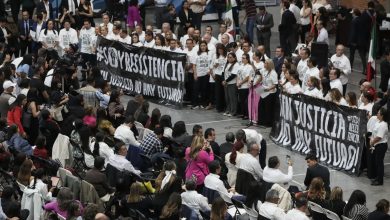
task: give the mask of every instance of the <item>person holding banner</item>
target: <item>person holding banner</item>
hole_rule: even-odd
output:
[[[313,76],[310,76],[307,82],[307,88],[304,94],[315,98],[323,99],[323,94],[320,87],[320,83],[319,79]]]
[[[388,113],[385,108],[381,108],[376,115],[378,120],[374,126],[371,137],[370,142],[370,153],[373,154],[373,158],[375,162],[375,170],[376,176],[375,180],[370,185],[376,186],[383,185],[384,167],[384,159],[388,146],[388,123],[386,122],[386,118]]]
[[[261,98],[259,102],[259,107],[258,114],[259,112],[258,124],[264,126],[271,127],[274,121],[275,117],[275,106],[277,99],[277,93],[278,77],[276,72],[274,68],[273,60],[269,59],[264,62],[264,68],[261,72],[262,76],[262,89],[258,90],[260,94]]]
[[[286,84],[284,89],[285,91],[286,92],[290,94],[299,94],[304,92],[299,84],[299,76],[296,72],[295,70],[290,70],[289,82],[287,83]]]

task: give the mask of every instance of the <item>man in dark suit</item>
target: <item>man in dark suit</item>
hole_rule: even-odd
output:
[[[385,55],[385,59],[381,62],[380,66],[381,76],[380,86],[379,86],[383,93],[387,91],[389,87],[390,71],[390,50],[386,50],[384,54]]]
[[[235,139],[234,133],[230,132],[228,132],[225,137],[226,142],[221,144],[220,147],[220,151],[222,160],[224,160],[226,154],[232,152],[233,146]]]
[[[328,168],[325,167],[319,164],[318,165],[318,160],[315,154],[309,153],[306,157],[305,159],[307,163],[308,166],[304,183],[307,188],[310,186],[312,179],[318,177],[322,178],[326,192],[330,193],[330,174]]]
[[[41,0],[43,1],[39,2],[36,8],[36,12],[37,14],[39,13],[46,12],[47,16],[48,19],[45,20],[52,19],[54,19],[53,8],[52,3],[47,0]],[[49,10],[47,11],[46,9],[48,6]]]
[[[15,23],[18,21],[18,17],[20,9],[21,1],[19,0],[11,0],[10,3],[12,16]]]
[[[259,14],[256,15],[256,19],[255,21],[257,29],[257,34],[258,44],[260,45],[264,45],[266,52],[267,56],[270,56],[270,48],[271,28],[274,26],[273,15],[267,12],[265,8],[265,6],[260,6],[259,9]]]
[[[277,46],[275,53],[275,57],[273,58],[274,66],[275,66],[275,70],[278,74],[278,78],[280,78],[280,76],[282,69],[282,64],[283,66],[285,56],[284,55],[284,51],[282,47],[281,46]]]
[[[289,10],[290,4],[288,1],[285,1],[281,3],[283,10],[282,18],[281,19],[281,23],[278,28],[279,29],[280,39],[280,44],[284,51],[285,51],[285,55],[287,56],[291,55],[291,50],[296,48],[292,48],[293,43],[291,40],[291,36],[293,36],[294,26],[295,24],[296,26],[296,20],[294,14]]]
[[[20,56],[23,56],[26,52],[28,48],[28,52],[31,53],[32,51],[32,38],[30,34],[30,31],[33,25],[33,20],[31,19],[29,19],[29,13],[27,10],[23,10],[22,15],[22,20],[20,20],[18,25],[20,45]]]

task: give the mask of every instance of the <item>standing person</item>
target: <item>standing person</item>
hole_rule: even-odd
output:
[[[325,167],[319,164],[318,165],[318,160],[315,154],[310,153],[305,157],[308,166],[304,182],[305,186],[309,187],[313,179],[318,177],[322,179],[324,184],[324,186],[323,186],[327,192],[330,192],[330,174],[328,168]]]
[[[305,43],[306,38],[306,34],[310,32],[311,27],[312,9],[312,5],[311,0],[303,0],[303,6],[300,11],[301,30],[300,36],[301,40],[301,43]]]
[[[223,114],[226,116],[235,116],[237,112],[237,87],[236,85],[237,77],[240,66],[237,61],[237,58],[235,54],[235,53],[230,52],[227,56],[227,64],[224,69],[224,80],[222,84],[225,88],[225,92],[226,112]]]
[[[202,17],[203,17],[205,6],[207,5],[208,1],[206,0],[188,0],[188,2],[190,5],[190,9],[192,10],[193,14],[192,23],[195,28],[199,30],[201,30]]]
[[[289,0],[290,4],[289,9],[294,15],[296,22],[293,26],[293,31],[291,37],[290,35],[291,43],[291,48],[293,52],[297,46],[297,44],[299,40],[299,35],[301,23],[300,16],[300,8],[295,4],[296,0]]]
[[[260,45],[264,45],[266,52],[266,53],[269,57],[271,55],[270,48],[271,29],[274,26],[273,15],[267,12],[265,6],[260,6],[259,9],[259,13],[256,17],[257,36],[258,44]]]
[[[33,53],[37,53],[38,49],[39,49],[43,46],[42,45],[39,41],[41,30],[46,29],[47,25],[46,21],[43,20],[43,15],[42,13],[38,13],[36,16],[36,22],[34,22],[32,27],[31,29],[32,45],[32,51]]]
[[[10,81],[6,80],[2,85],[4,90],[2,94],[1,92],[0,99],[0,115],[2,119],[6,119],[7,118],[7,114],[10,106],[9,104],[9,100],[13,98],[14,100],[15,96],[13,94],[14,89],[16,85]]]
[[[155,8],[155,17],[156,27],[159,29],[161,29],[162,25],[162,19],[164,12],[166,9],[168,2],[167,0],[154,0]]]
[[[78,37],[77,32],[75,29],[71,28],[71,25],[69,20],[65,20],[67,21],[64,21],[64,28],[60,30],[59,35],[59,55],[63,55],[67,53],[70,49],[70,45],[73,44],[78,44]]]
[[[312,76],[318,78],[316,79],[320,79],[320,75],[319,74],[320,72],[318,68],[317,67],[317,59],[316,61],[315,57],[310,57],[307,62],[307,66],[308,68],[305,74],[304,75],[303,79],[302,86],[303,91],[306,91],[307,87],[307,83],[309,78],[312,77]],[[340,92],[342,92],[341,90]],[[290,74],[291,76],[291,73]]]
[[[370,153],[374,154],[375,167],[376,179],[370,184],[374,186],[383,185],[384,167],[384,162],[383,162],[388,146],[387,142],[388,140],[388,131],[387,116],[388,112],[385,108],[381,108],[376,115],[378,120],[374,126],[370,142]]]
[[[76,12],[76,14],[78,17],[78,26],[77,26],[80,30],[83,26],[83,23],[86,19],[89,20],[93,27],[95,25],[93,17],[93,11],[91,3],[89,0],[80,0],[80,3]]]
[[[255,2],[254,0],[244,0],[244,4],[246,15],[246,20],[247,18],[246,25],[246,31],[249,38],[250,44],[254,44],[254,40],[253,31],[256,19],[256,12],[257,14]]]
[[[7,114],[7,122],[9,126],[13,125],[14,123],[18,128],[18,130],[20,134],[23,138],[26,138],[27,137],[26,132],[25,132],[21,121],[22,117],[23,109],[27,102],[27,99],[25,95],[21,94],[19,94],[16,98],[11,104]]]
[[[205,41],[200,41],[199,46],[199,50],[197,54],[198,56],[193,64],[194,80],[193,101],[193,105],[192,109],[198,109],[199,107],[204,108],[205,103],[208,103],[208,88],[209,77],[208,72],[210,71],[211,55],[207,46],[207,42]]]
[[[95,46],[93,44],[93,40],[95,37],[95,28],[91,27],[91,23],[89,19],[85,19],[83,23],[84,23],[83,27],[80,31],[79,33],[80,49],[81,56],[84,62],[83,63],[83,68],[87,68],[86,63],[88,62],[91,64],[95,63],[94,62],[94,50]]]
[[[34,13],[35,5],[36,7],[35,2],[36,1],[26,0],[21,0],[22,10],[23,11],[27,11],[29,15],[29,19],[32,19]]]
[[[19,12],[20,12],[21,0],[12,0],[11,2],[10,0],[11,9],[12,17],[15,24],[18,20]]]
[[[251,62],[249,54],[243,54],[242,57],[242,62],[241,69],[239,72],[237,79],[237,85],[239,93],[240,105],[241,108],[240,111],[243,116],[241,117],[245,120],[248,119],[248,100],[250,76],[254,75],[254,68],[251,64]]]
[[[368,215],[368,219],[366,220],[388,220],[390,219],[390,215],[388,214],[390,205],[389,201],[385,199],[380,199],[376,205],[376,210],[372,212]]]
[[[284,50],[286,55],[289,56],[294,48],[292,48],[293,42],[292,44],[291,37],[293,34],[294,28],[293,28],[296,24],[296,20],[294,14],[289,10],[290,4],[287,0],[286,0],[281,3],[281,4],[283,12],[282,14],[281,23],[278,28],[279,32],[280,42],[280,44]]]
[[[260,96],[256,91],[256,90],[260,85],[262,78],[260,71],[264,66],[264,62],[260,61],[261,53],[258,51],[256,51],[253,56],[253,64],[254,70],[250,76],[249,77],[249,84],[248,105],[248,110],[249,124],[257,124],[258,116],[258,106],[260,98]]]
[[[48,20],[47,23],[47,28],[41,30],[40,36],[38,40],[41,44],[42,42],[42,47],[46,49],[51,49],[56,50],[57,47],[59,42],[58,33],[54,28],[54,20]]]
[[[278,77],[276,72],[274,69],[274,65],[272,60],[269,59],[264,62],[264,68],[261,72],[262,78],[262,84],[264,91],[260,94],[261,98],[259,104],[259,108],[258,112],[259,116],[258,120],[258,124],[264,126],[271,127],[274,121],[275,117],[275,105],[277,100],[277,96],[276,92],[277,92]]]
[[[329,45],[329,41],[328,32],[326,29],[324,25],[324,21],[320,20],[318,20],[316,24],[316,26],[318,31],[318,35],[316,41],[318,42],[322,42],[327,44],[328,45]]]
[[[282,70],[282,64],[284,63],[285,57],[283,49],[281,46],[277,46],[275,52],[275,58],[274,56],[273,60],[275,67],[275,71],[276,71],[278,75],[278,79],[280,79]]]
[[[36,9],[36,13],[41,13],[45,12],[47,16],[46,17],[46,21],[48,21],[50,19],[54,19],[53,8],[52,3],[47,0],[42,0],[42,1],[38,3]],[[19,11],[19,8],[18,9]]]
[[[351,72],[351,66],[350,62],[348,58],[344,53],[344,46],[340,44],[341,45],[337,45],[336,50],[336,54],[335,54],[331,57],[331,61],[334,67],[340,70],[341,74],[340,76],[340,80],[342,84],[343,88],[343,93],[342,91],[343,96],[345,96],[347,87],[348,80],[348,76]]]
[[[182,8],[178,15],[180,22],[178,34],[178,37],[181,37],[186,34],[184,33],[188,33],[187,31],[192,25],[193,13],[187,0],[185,0],[183,3]]]
[[[140,12],[138,8],[138,0],[132,0],[129,2],[128,11],[127,22],[127,26],[130,30],[130,32],[134,31],[137,24],[141,24],[141,20]]]
[[[208,165],[210,162],[214,160],[214,154],[212,149],[208,142],[201,136],[194,136],[191,146],[186,148],[185,153],[185,157],[188,162],[186,171],[185,172],[185,177],[187,181],[194,178],[196,179],[196,189],[201,192],[204,186],[204,181],[205,177],[209,174]]]
[[[25,122],[23,122],[23,127],[27,134],[29,143],[32,145],[35,144],[36,138],[38,137],[39,133],[39,120],[40,112],[38,104],[39,97],[37,88],[33,88],[28,91],[27,96],[27,104],[25,108],[23,109],[25,116]]]
[[[213,59],[211,65],[211,74],[210,81],[212,77],[213,78],[215,82],[215,100],[216,108],[218,112],[223,112],[224,108],[224,91],[222,83],[223,81],[223,74],[224,68],[227,62],[227,52],[225,47],[220,43],[219,42],[216,46],[216,53],[213,57]]]
[[[29,12],[25,10],[22,13],[22,20],[19,21],[18,29],[19,31],[20,54],[18,55],[23,56],[24,56],[27,50],[30,54],[32,51],[32,38],[30,34],[30,31],[33,25],[33,20],[29,18]]]

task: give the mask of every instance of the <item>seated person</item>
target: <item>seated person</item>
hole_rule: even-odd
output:
[[[96,157],[94,161],[94,167],[86,172],[85,178],[85,182],[86,181],[93,185],[99,196],[103,201],[107,201],[109,200],[110,196],[114,191],[114,189],[109,186],[108,183],[106,176],[101,170],[104,168],[105,161],[103,157]]]
[[[135,209],[139,211],[146,216],[151,216],[151,211],[148,209],[153,206],[151,206],[152,200],[148,197],[144,196],[144,185],[140,182],[135,182],[131,185],[130,189],[130,193],[125,201],[122,201],[121,204],[125,204],[124,206],[128,209]]]
[[[73,192],[67,187],[62,187],[59,191],[57,195],[57,199],[56,200],[51,202],[44,205],[44,210],[49,212],[53,212],[60,215],[65,218],[67,218],[68,217],[67,206],[70,202],[74,200],[73,197]],[[79,203],[80,213],[83,213],[83,208],[80,202],[76,200]]]
[[[143,141],[140,146],[140,147],[143,151],[145,155],[150,157],[154,154],[158,153],[162,153],[164,150],[161,140],[163,136],[164,130],[164,129],[160,127],[156,127],[154,131],[154,132],[148,134],[144,137]]]
[[[122,142],[116,143],[115,154],[110,157],[108,161],[109,165],[110,164],[119,170],[126,170],[128,171],[139,175],[142,172],[139,170],[135,169],[131,162],[126,159],[127,151],[128,151],[126,145]]]
[[[259,207],[259,215],[260,215],[266,218],[274,220],[284,220],[286,215],[283,209],[279,208],[277,205],[279,201],[279,193],[277,190],[271,189],[266,193],[266,199],[264,203]]]
[[[200,218],[200,209],[204,212],[210,211],[211,209],[209,205],[208,204],[208,199],[196,191],[196,183],[195,181],[190,179],[186,181],[185,187],[186,191],[182,193],[181,192],[182,204],[186,205],[191,208],[193,208]]]
[[[279,168],[280,166],[280,161],[278,157],[277,156],[273,156],[268,159],[268,166],[265,167],[263,173],[263,180],[270,183],[277,183],[280,185],[287,184],[292,180],[293,174],[292,162],[290,159],[288,162],[288,174],[283,174]]]

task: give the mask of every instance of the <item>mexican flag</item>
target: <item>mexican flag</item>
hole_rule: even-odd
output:
[[[376,57],[377,41],[376,20],[376,16],[373,16],[372,19],[371,37],[369,50],[367,67],[366,74],[367,72],[366,79],[369,81],[371,81],[375,74],[375,67],[376,69],[375,62]]]
[[[226,0],[226,9],[225,13],[224,22],[226,24],[227,28],[227,32],[232,35],[234,36],[235,29],[234,26],[233,14],[231,0]]]

